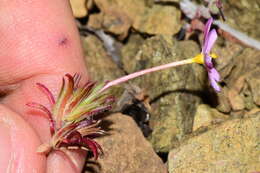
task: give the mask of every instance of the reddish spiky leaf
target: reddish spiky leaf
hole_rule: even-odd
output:
[[[66,149],[88,149],[93,152],[95,159],[97,159],[99,154],[103,152],[101,146],[96,142],[92,138],[105,133],[98,126],[100,121],[93,120],[93,116],[94,116],[103,112],[111,109],[111,103],[114,102],[114,98],[110,96],[105,92],[101,91],[105,84],[103,83],[98,85],[94,82],[89,81],[82,87],[79,86],[80,82],[80,77],[77,73],[73,77],[69,74],[66,74],[62,81],[62,85],[57,100],[55,101],[53,96],[47,87],[46,88],[43,84],[37,83],[37,85],[47,96],[53,106],[51,113],[45,106],[35,103],[28,103],[27,105],[45,112],[50,122],[50,128],[53,135],[49,142],[45,144],[40,146],[38,151],[47,155],[50,151],[61,151],[63,146],[68,148]]]
[[[28,103],[26,105],[33,108],[43,111],[45,113],[46,117],[48,120],[50,125],[50,129],[51,135],[53,135],[55,131],[55,123],[52,117],[52,115],[50,111],[44,106],[38,103],[32,102]]]
[[[94,156],[94,159],[97,160],[98,156],[99,152],[98,154],[98,149],[94,142],[92,142],[94,141],[88,138],[83,138],[83,142],[86,146],[88,148],[91,150]]]
[[[66,106],[67,102],[72,95],[74,88],[74,84],[73,77],[71,75],[67,74],[64,76],[67,77],[67,83],[65,80],[64,88],[62,93],[58,99],[57,102],[60,103],[56,106],[55,104],[55,108],[57,109],[57,114],[54,114],[55,119],[57,124],[57,126],[59,129],[62,125],[62,119],[64,115],[64,110]]]
[[[93,82],[87,82],[87,84],[82,88],[84,89],[78,89],[76,90],[74,95],[71,99],[68,104],[69,104],[68,108],[66,110],[66,114],[68,114],[75,109],[76,106],[83,100],[86,95],[88,95],[95,83]]]
[[[38,87],[38,88],[42,90],[47,97],[49,101],[51,104],[51,105],[55,104],[55,100],[53,95],[48,88],[44,85],[40,83],[36,83],[36,84]]]

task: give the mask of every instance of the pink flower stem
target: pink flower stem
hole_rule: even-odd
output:
[[[109,82],[99,91],[101,92],[115,85],[116,85],[120,84],[129,80],[146,74],[157,71],[170,68],[173,67],[179,66],[187,64],[190,64],[194,62],[193,59],[194,58],[188,59],[187,59],[175,62],[173,62],[166,64],[158,66],[143,70],[136,72],[130,74],[119,78]]]

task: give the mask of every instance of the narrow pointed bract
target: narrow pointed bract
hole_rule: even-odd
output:
[[[73,149],[77,148],[92,151],[95,159],[97,159],[99,154],[103,152],[101,147],[93,138],[97,136],[101,135],[105,132],[100,129],[99,125],[100,121],[94,120],[94,116],[103,112],[107,111],[111,109],[111,105],[114,101],[113,97],[109,95],[106,91],[100,92],[100,90],[104,87],[105,83],[100,84],[98,85],[94,82],[87,82],[83,87],[79,87],[80,75],[77,74],[73,76],[66,74],[62,81],[62,85],[58,96],[56,100],[54,98],[52,94],[48,88],[42,84],[37,83],[38,88],[40,88],[47,97],[51,105],[51,110],[49,110],[44,106],[38,103],[32,102],[27,104],[27,106],[43,111],[50,123],[50,129],[52,137],[48,143],[43,144],[39,147],[38,151],[47,155],[50,151],[57,150],[61,151],[61,148]]]

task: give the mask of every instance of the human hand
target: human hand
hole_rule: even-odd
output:
[[[8,92],[1,101],[0,108],[0,172],[38,173],[45,172],[49,173],[53,172],[57,173],[61,172],[66,173],[75,172],[69,161],[57,153],[53,152],[46,158],[47,156],[36,153],[37,147],[50,139],[49,124],[41,112],[34,110],[25,106],[26,103],[34,101],[44,105],[49,106],[48,101],[42,92],[36,87],[35,83],[39,82],[45,84],[56,96],[60,88],[62,76],[66,73],[72,74],[76,72],[86,76],[87,73],[85,67],[77,29],[73,19],[68,1],[60,0],[49,0],[45,1],[41,0],[20,0],[12,1],[2,0],[0,13],[0,63],[0,91]],[[85,153],[79,153],[73,152],[72,155],[77,160],[78,173],[81,170],[84,162]]]

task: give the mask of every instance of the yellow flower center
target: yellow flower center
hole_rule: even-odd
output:
[[[204,55],[203,54],[199,54],[197,55],[193,58],[193,62],[200,64],[204,64]]]
[[[215,53],[211,53],[210,56],[213,58],[218,58],[218,57]]]
[[[192,58],[192,61],[199,64],[204,64],[204,54],[201,53]],[[215,53],[211,53],[210,56],[211,57],[213,58],[217,58],[218,57]]]

